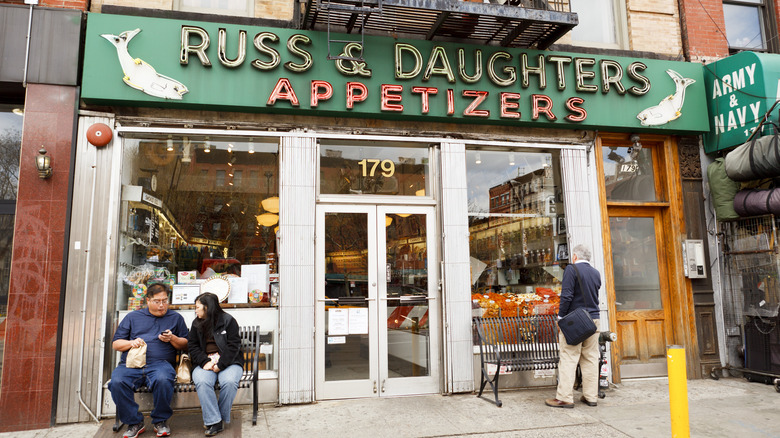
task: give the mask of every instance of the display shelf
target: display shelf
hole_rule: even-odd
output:
[[[220,307],[223,309],[236,309],[257,308],[272,307],[269,302],[262,302],[258,303],[220,303]],[[168,307],[173,310],[195,310],[195,304],[180,304],[176,305],[172,304]]]

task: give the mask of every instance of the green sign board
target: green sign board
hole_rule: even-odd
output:
[[[705,136],[705,151],[709,153],[739,145],[745,142],[769,109],[780,96],[778,85],[780,81],[780,55],[749,52],[742,52],[704,66],[704,73],[707,92],[707,101],[710,118],[711,128]]]
[[[329,43],[325,33],[288,29],[91,13],[88,17],[82,87],[82,99],[97,104],[220,110],[464,123],[486,123],[534,127],[613,130],[639,132],[700,133],[710,129],[705,109],[703,72],[700,64],[659,60],[601,56],[366,36],[362,53],[360,43]],[[331,34],[331,40],[355,40],[355,35]],[[330,54],[354,59],[328,60]]]

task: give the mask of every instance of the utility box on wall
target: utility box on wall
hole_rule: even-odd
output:
[[[704,243],[703,240],[685,240],[683,247],[683,253],[685,263],[684,270],[685,276],[692,279],[705,278],[707,277],[705,265]]]

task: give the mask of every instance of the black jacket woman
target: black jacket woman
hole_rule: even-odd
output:
[[[221,309],[217,296],[211,293],[203,293],[196,298],[195,303],[196,318],[188,335],[188,348],[193,367],[192,377],[202,409],[202,414],[207,436],[213,436],[223,430],[223,423],[230,423],[230,413],[243,371],[243,355],[241,349],[241,341],[238,324],[234,318]],[[217,379],[220,385],[219,398],[217,398],[214,386]]]

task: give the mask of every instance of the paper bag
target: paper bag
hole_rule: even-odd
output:
[[[191,362],[188,354],[182,354],[180,358],[179,364],[177,367],[176,383],[191,383]]]
[[[128,368],[143,368],[146,364],[146,354],[147,346],[144,342],[141,346],[132,348],[128,351],[126,358],[125,366]]]

